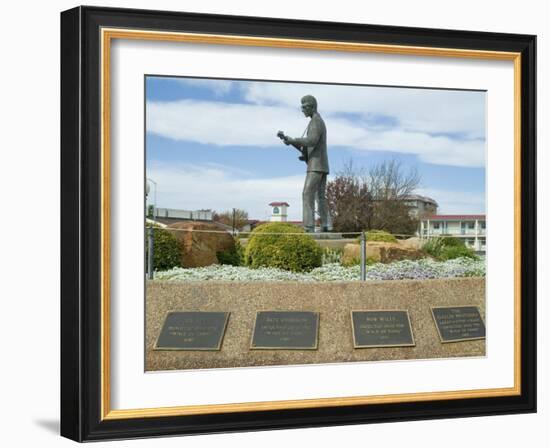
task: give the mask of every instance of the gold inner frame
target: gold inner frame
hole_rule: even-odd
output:
[[[129,29],[101,28],[101,212],[101,336],[100,340],[101,348],[101,420],[192,415],[237,412],[293,409],[391,403],[420,402],[425,401],[493,397],[521,395],[521,248],[520,244],[521,222],[521,54],[516,52],[506,52],[360,43],[294,39],[264,38],[256,37],[149,31]],[[111,409],[110,370],[110,154],[110,52],[112,39],[183,42],[222,45],[231,45],[374,53],[514,61],[514,67],[514,287],[514,387],[503,388],[361,396],[204,405],[126,409]]]

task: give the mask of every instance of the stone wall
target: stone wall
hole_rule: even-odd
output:
[[[298,364],[461,357],[485,355],[485,339],[441,344],[429,307],[474,305],[480,308],[481,316],[485,321],[485,278],[462,278],[455,279],[415,281],[343,282],[334,283],[262,282],[239,283],[235,282],[178,282],[152,281],[147,283],[146,316],[146,370],[161,370]],[[230,311],[230,315],[221,351],[163,351],[153,350],[166,315],[169,311]],[[256,311],[293,310],[316,311],[320,314],[318,350],[249,350]],[[351,310],[372,310],[408,310],[416,346],[408,347],[354,349],[350,316]]]

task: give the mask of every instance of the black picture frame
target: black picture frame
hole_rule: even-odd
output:
[[[305,427],[536,412],[536,59],[536,36],[526,35],[309,21],[92,7],[78,7],[61,13],[61,346],[61,435],[79,441]],[[520,324],[520,393],[512,396],[452,399],[382,404],[354,405],[239,412],[224,412],[194,415],[103,419],[101,360],[102,256],[100,242],[102,229],[101,150],[101,53],[100,30],[105,27],[179,32],[394,45],[433,48],[512,52],[521,54],[521,153],[520,187],[521,193],[520,275],[521,279]]]

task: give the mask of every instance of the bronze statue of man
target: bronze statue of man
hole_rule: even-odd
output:
[[[292,138],[279,131],[278,135],[286,145],[292,145],[302,153],[300,160],[307,162],[307,172],[303,192],[303,224],[306,232],[313,232],[315,228],[315,202],[317,202],[317,210],[320,216],[322,232],[328,231],[330,226],[328,208],[326,197],[326,185],[329,168],[327,150],[327,134],[325,124],[317,110],[317,100],[311,95],[306,95],[301,100],[301,109],[305,116],[310,118],[309,125],[301,138]]]

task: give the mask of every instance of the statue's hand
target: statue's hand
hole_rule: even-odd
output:
[[[286,136],[283,131],[279,131],[278,130],[277,135],[286,145],[289,145],[290,143],[290,137]]]

